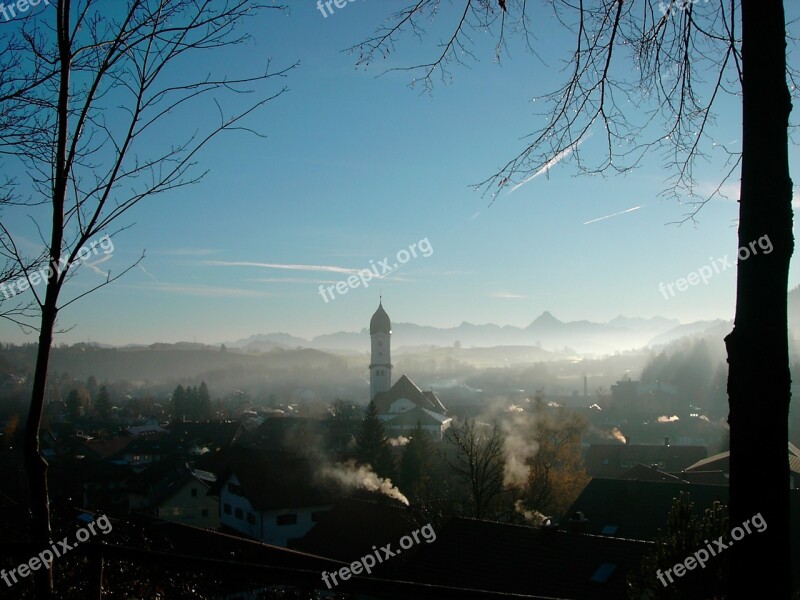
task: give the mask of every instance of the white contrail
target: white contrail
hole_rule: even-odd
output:
[[[646,205],[640,205],[615,213],[611,214],[591,220],[587,221],[583,223],[584,225],[593,223],[607,219],[627,213],[637,210],[641,208]]]
[[[109,254],[104,257],[98,260],[91,263],[87,262],[83,262],[82,264],[100,275],[104,277],[108,277],[109,272],[104,271],[97,266],[111,259],[112,255]]]
[[[512,187],[506,195],[510,194],[522,186],[526,184],[535,178],[547,172],[554,166],[570,155],[580,144],[591,136],[591,131],[589,133],[558,153],[544,165],[535,173],[520,183]]]
[[[200,263],[210,266],[221,266],[250,267],[291,270],[307,271],[330,272],[349,274],[359,274],[359,269],[325,265],[286,264],[268,263],[245,261],[235,261],[207,260]]]
[[[142,272],[143,272],[150,278],[154,281],[158,283],[160,283],[158,279],[148,271],[146,270],[144,266],[140,265],[139,266]]]

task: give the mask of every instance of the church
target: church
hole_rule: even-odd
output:
[[[441,440],[445,431],[453,420],[447,416],[447,410],[433,391],[422,391],[404,374],[392,386],[391,341],[391,321],[384,309],[381,301],[370,322],[371,351],[370,376],[370,398],[375,403],[378,414],[388,435],[394,437],[409,433],[416,427],[417,423],[436,440]]]

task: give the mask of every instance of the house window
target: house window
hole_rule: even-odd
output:
[[[209,516],[209,512],[208,509],[202,509],[201,512],[201,516],[203,517],[207,517]]]
[[[608,581],[611,576],[615,571],[618,566],[614,563],[602,563],[597,569],[590,579],[593,582],[604,583]]]
[[[249,512],[247,514],[247,522],[250,524],[255,524],[256,520],[255,516],[253,513]]]
[[[614,535],[617,531],[619,527],[616,525],[605,525],[602,529],[600,533],[602,535]]]
[[[240,485],[230,482],[228,484],[228,489],[231,494],[241,496],[242,494],[242,488]]]
[[[195,488],[191,488],[191,496],[193,497],[197,497],[197,489]]]
[[[278,526],[292,525],[297,523],[297,514],[284,514],[282,515],[278,515],[276,521]]]
[[[235,511],[235,517],[238,519],[243,519],[243,510],[240,508],[236,508]]]
[[[227,503],[225,503],[224,506],[224,513],[230,515],[231,513],[231,505]]]

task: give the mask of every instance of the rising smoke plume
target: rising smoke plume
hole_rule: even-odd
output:
[[[529,461],[535,456],[539,445],[534,441],[532,433],[533,429],[530,415],[522,411],[512,410],[519,407],[512,406],[503,416],[500,421],[501,428],[504,433],[503,449],[505,462],[504,467],[504,487],[524,487],[528,480],[530,472]]]
[[[381,478],[368,466],[356,464],[352,459],[347,462],[324,466],[320,469],[320,476],[333,480],[346,487],[357,488],[378,492],[384,495],[397,500],[408,506],[410,501],[392,483],[390,479]]]
[[[617,427],[615,427],[609,432],[608,436],[609,438],[616,439],[624,444],[627,444],[627,439]]]
[[[518,499],[514,504],[515,511],[523,516],[525,520],[531,523],[531,524],[539,526],[543,524],[548,517],[537,511],[536,510],[528,509],[524,506],[522,500]]]

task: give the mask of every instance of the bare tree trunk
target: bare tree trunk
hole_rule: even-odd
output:
[[[40,452],[40,439],[39,434],[46,389],[46,380],[56,312],[52,310],[42,313],[42,325],[39,338],[31,401],[27,420],[23,445],[23,457],[28,480],[31,504],[33,539],[44,548],[48,547],[51,534],[47,472],[48,464]],[[37,598],[53,598],[52,567],[40,569],[34,573]]]
[[[89,559],[90,573],[88,596],[89,600],[102,600],[103,592],[104,558],[102,554],[98,554],[97,556],[93,556]]]
[[[41,307],[41,316],[37,354],[29,412],[26,427],[23,453],[31,498],[32,521],[34,540],[44,548],[48,547],[51,536],[47,474],[48,462],[41,456],[39,434],[45,398],[50,355],[57,313],[58,299],[61,282],[59,270],[64,228],[64,210],[68,180],[67,163],[70,69],[70,30],[69,13],[71,6],[70,0],[65,0],[57,6],[58,16],[57,30],[60,65],[60,75],[57,112],[58,116],[58,126],[54,162],[52,230],[50,245],[50,267],[44,303]],[[52,564],[47,568],[40,569],[34,574],[37,598],[49,599],[54,597]]]
[[[782,0],[742,0],[743,71],[743,147],[739,236],[739,248],[748,247],[749,257],[742,251],[739,258],[734,331],[726,337],[729,367],[728,389],[730,410],[730,526],[736,528],[760,512],[767,524],[765,532],[748,534],[731,546],[730,598],[752,597],[751,587],[756,580],[768,586],[770,598],[790,598],[792,587],[789,538],[788,415],[791,385],[788,351],[787,313],[788,269],[794,246],[791,203],[792,191],[788,160],[788,121],[792,103],[786,81],[786,36]],[[775,249],[768,254],[753,252],[749,245],[766,236]]]

